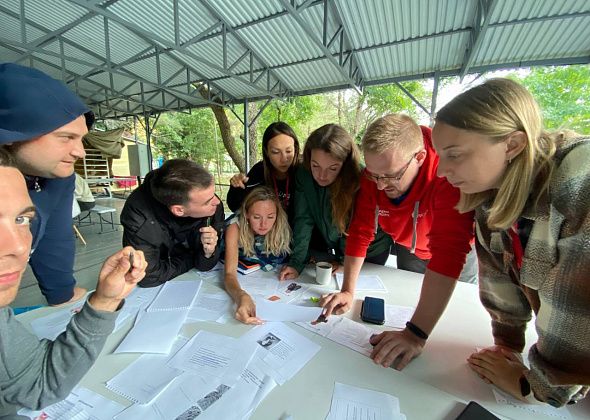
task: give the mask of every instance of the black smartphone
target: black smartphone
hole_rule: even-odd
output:
[[[362,305],[361,312],[361,319],[366,322],[382,325],[385,321],[384,304],[384,300],[380,298],[369,297],[365,297]]]
[[[498,418],[486,409],[477,403],[471,400],[468,404],[455,420],[499,420]]]

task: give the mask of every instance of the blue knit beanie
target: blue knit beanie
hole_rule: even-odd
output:
[[[15,142],[25,141],[51,132],[60,127],[67,124],[82,115],[86,116],[87,124],[90,128],[94,119],[93,114],[77,95],[68,88],[64,83],[53,78],[38,70],[12,63],[0,63],[0,145]]]

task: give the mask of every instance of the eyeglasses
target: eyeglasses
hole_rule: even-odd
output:
[[[405,166],[403,167],[398,175],[387,175],[379,176],[371,174],[367,171],[366,175],[368,178],[376,183],[378,183],[380,180],[385,183],[399,183],[404,176],[411,163],[415,158],[417,156],[418,152],[412,155],[412,156]]]

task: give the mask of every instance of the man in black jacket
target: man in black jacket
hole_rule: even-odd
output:
[[[124,228],[123,244],[132,246],[143,251],[148,265],[145,278],[138,285],[142,287],[155,287],[194,268],[200,271],[207,271],[213,268],[219,259],[220,251],[217,243],[223,229],[224,221],[224,206],[216,195],[213,177],[205,168],[191,161],[183,159],[173,159],[164,163],[162,167],[148,173],[143,184],[132,193],[127,200],[121,215],[121,222]]]

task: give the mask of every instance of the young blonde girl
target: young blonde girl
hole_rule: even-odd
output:
[[[258,324],[262,321],[256,317],[255,305],[250,295],[242,289],[237,278],[238,259],[260,263],[264,269],[271,269],[283,263],[290,253],[291,230],[288,223],[287,216],[273,190],[267,187],[257,187],[248,194],[242,204],[239,212],[229,220],[225,233],[225,289],[237,305],[235,317],[242,322],[250,324]]]

